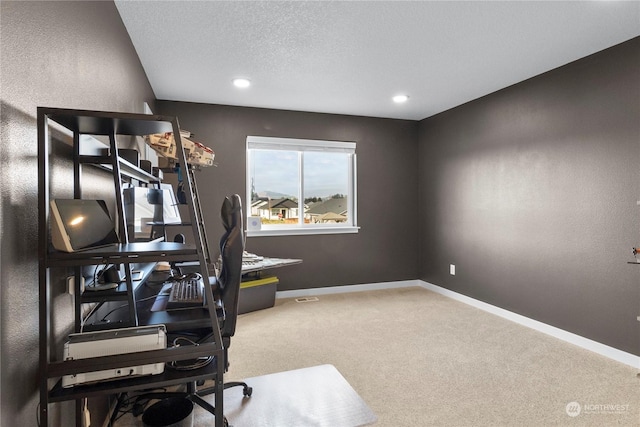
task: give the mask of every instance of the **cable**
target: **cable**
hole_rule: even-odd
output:
[[[182,340],[186,341],[192,345],[196,346],[200,345],[198,343],[188,338],[183,336],[179,336],[174,339],[172,343],[174,347],[178,347],[181,345],[177,342],[180,340]]]
[[[86,322],[94,313],[100,305],[99,303],[96,303],[91,309],[87,315],[82,319],[81,324],[80,333],[82,333],[84,326]],[[123,308],[128,307],[128,304],[123,304],[114,308],[105,314],[99,322],[105,322],[109,319],[106,318],[114,312]],[[157,297],[157,294],[146,298],[141,299],[136,301],[136,303],[143,302]],[[103,303],[107,301],[104,299]]]
[[[135,418],[144,412],[145,408],[150,401],[154,399],[154,396],[158,393],[167,393],[167,388],[154,388],[152,389],[142,390],[142,394],[131,396],[126,392],[122,394],[122,400],[117,408],[117,412],[113,414],[108,425],[113,426],[115,422],[130,412]],[[149,393],[154,391],[157,393]]]
[[[184,280],[201,280],[203,276],[199,273],[195,272],[194,273],[190,273],[182,275],[172,276],[168,278],[165,282],[166,283],[183,281]]]
[[[167,367],[172,369],[181,371],[188,370],[193,370],[201,368],[206,366],[214,360],[214,356],[203,356],[195,359],[184,360],[167,362],[166,365]],[[179,341],[183,340],[195,346],[200,346],[197,342],[185,337],[177,337],[172,341],[173,347],[180,347]]]
[[[92,285],[94,285],[96,284],[98,279],[97,277],[97,273],[98,267],[101,265],[97,264],[94,269],[93,277],[93,281]]]
[[[90,412],[88,408],[88,398],[83,398],[84,402],[82,411],[83,415],[84,423],[85,426],[90,426],[91,424],[91,419]]]
[[[128,307],[128,304],[123,304],[117,307],[116,307],[108,312],[102,317],[101,322],[105,322],[107,321],[107,317],[113,313],[114,312],[123,308]],[[159,295],[157,294],[148,297],[137,300],[136,299],[136,304],[142,302],[150,300],[155,298]],[[81,331],[82,333],[82,328],[84,325],[84,321],[90,317],[96,309],[98,305],[96,304],[92,309],[85,319],[82,324]]]
[[[151,295],[151,296],[139,299],[136,300],[136,303],[138,303],[146,301],[157,298],[157,296],[160,294],[154,294],[156,295]]]
[[[101,304],[101,303],[95,303],[93,307],[91,308],[89,312],[81,321],[80,333],[84,332],[83,331],[84,326],[86,322],[93,314]],[[105,301],[107,300],[103,301],[102,302],[102,303],[107,302]]]
[[[102,322],[106,321],[108,316],[114,312],[118,310],[123,308],[128,307],[128,304],[123,304],[111,310],[103,316],[102,320],[101,320]]]
[[[107,264],[101,269],[99,273],[98,274],[98,269],[100,266],[100,264],[97,264],[94,270],[93,277],[93,282],[90,286],[96,286],[98,283],[101,277],[104,273],[107,268]]]

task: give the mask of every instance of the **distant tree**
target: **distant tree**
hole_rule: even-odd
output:
[[[315,197],[311,197],[305,198],[304,202],[307,203],[312,203],[321,202],[323,198],[314,196]]]
[[[257,201],[259,198],[259,196],[255,190],[255,186],[254,179],[252,176],[251,181],[251,200],[253,201]]]
[[[346,195],[340,194],[341,193],[337,193],[333,195],[329,198],[333,199],[346,198]]]

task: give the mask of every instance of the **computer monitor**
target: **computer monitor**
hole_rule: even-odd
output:
[[[64,199],[55,199],[50,202],[52,219],[51,223],[52,243],[56,250],[67,252],[75,252],[120,243],[104,200]]]
[[[124,190],[125,217],[128,229],[129,237],[137,241],[152,239],[152,228],[155,226],[162,226],[166,224],[177,224],[181,223],[181,219],[176,198],[174,193],[170,184],[161,184],[160,188],[140,187],[133,187]]]
[[[171,184],[160,184],[161,188],[163,191],[163,220],[164,224],[179,224],[182,222],[178,206],[179,204],[177,200]]]

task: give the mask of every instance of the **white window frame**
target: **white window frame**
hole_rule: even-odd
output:
[[[246,230],[247,237],[264,236],[358,233],[359,228],[357,224],[357,179],[355,142],[301,139],[257,136],[247,136],[246,143],[246,212],[247,217],[251,216],[252,185],[251,180],[251,150],[271,150],[294,151],[298,152],[298,213],[299,220],[298,224],[278,225],[261,224],[261,230]],[[304,152],[315,151],[344,153],[349,155],[348,172],[347,214],[348,218],[344,224],[304,224],[304,200],[302,192],[304,187],[304,164],[303,160]]]

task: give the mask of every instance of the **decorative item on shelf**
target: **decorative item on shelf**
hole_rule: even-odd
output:
[[[162,134],[154,134],[145,136],[145,142],[158,153],[159,156],[175,159],[176,157],[176,149],[175,142],[173,138],[171,133],[166,133]]]
[[[212,166],[215,155],[213,149],[209,148],[198,142],[194,142],[194,149],[189,152],[187,159],[187,161],[189,164],[201,166]]]
[[[159,168],[171,168],[175,166],[175,160],[177,159],[176,144],[172,132],[157,134],[153,134],[145,136],[145,140],[149,146],[153,149],[160,155],[159,164]],[[195,166],[212,166],[215,155],[213,150],[198,142],[191,140],[192,135],[190,131],[180,130],[181,138],[188,163]]]

